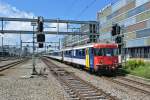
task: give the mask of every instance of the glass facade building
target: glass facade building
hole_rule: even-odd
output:
[[[63,48],[77,46],[78,45],[82,45],[88,43],[89,39],[89,36],[87,35],[68,35],[64,37],[61,42],[62,44],[62,46]],[[77,31],[88,32],[89,32],[89,26],[87,25],[83,25],[85,26],[81,26],[80,30]]]
[[[98,29],[97,25],[93,24],[85,24],[87,25],[82,25],[78,31],[87,33],[87,35],[81,35],[83,34],[79,35],[69,35],[64,37],[61,42],[62,43],[62,47],[64,48],[67,47],[71,47],[79,45],[83,45],[88,43],[97,42],[99,35],[96,33],[98,33]]]
[[[112,25],[117,23],[118,24],[121,26],[123,26],[124,31],[124,35],[125,47],[127,52],[131,58],[150,58],[150,0],[119,0],[113,4],[110,4],[108,5],[97,13],[97,21],[99,21],[99,27],[100,41],[111,41],[112,39],[111,35]]]

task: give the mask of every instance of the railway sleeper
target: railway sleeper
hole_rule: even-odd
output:
[[[76,81],[68,80],[64,80],[66,81],[73,84],[83,84],[79,81]]]
[[[89,86],[79,85],[75,84],[77,85],[68,84],[73,88],[91,88]]]
[[[87,91],[95,91],[95,90],[87,88],[88,89],[75,89],[78,91],[82,91],[80,92]]]
[[[102,96],[86,96],[88,97],[83,97],[87,100],[93,100],[96,99],[94,100],[102,99],[106,99],[106,97]]]
[[[86,96],[99,96],[103,94],[98,93],[94,92],[96,93],[86,93],[82,94],[81,92],[81,95]]]
[[[80,94],[92,93],[90,94],[95,93],[98,91],[79,91]]]
[[[87,91],[87,90],[91,90],[93,89],[85,88],[76,87],[75,89],[78,91],[82,90]],[[73,86],[73,88],[74,88],[74,87]]]
[[[80,83],[75,83],[67,82],[72,86],[77,86],[84,87],[88,87],[88,85],[84,85]]]
[[[71,86],[75,86],[84,87],[89,87],[89,85],[85,85],[80,83],[72,83],[68,82]]]
[[[76,98],[78,96],[75,94],[70,94],[69,92],[69,96],[72,98]]]
[[[69,98],[69,100],[79,100],[81,99],[77,97],[75,98]]]
[[[89,89],[89,87],[85,87],[79,86],[72,86],[73,88],[80,89]]]
[[[82,84],[82,82],[80,81],[68,80],[66,80],[73,84]]]

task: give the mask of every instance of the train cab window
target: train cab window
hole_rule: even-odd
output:
[[[107,56],[117,56],[118,54],[118,49],[116,48],[104,48],[104,55]]]
[[[94,55],[97,56],[103,56],[103,49],[98,48],[94,48]]]

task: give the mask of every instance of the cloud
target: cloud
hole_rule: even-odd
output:
[[[30,12],[28,12],[22,11],[13,6],[10,5],[1,1],[0,2],[0,15],[6,17],[18,17],[29,18],[33,18],[34,16],[34,14]]]
[[[21,18],[31,18],[35,17],[36,19],[36,17],[33,12],[28,12],[20,10],[17,8],[7,3],[3,2],[0,0],[0,16],[3,17]],[[30,22],[12,22],[14,21],[10,22],[11,21],[7,22],[7,20],[4,24],[4,29],[11,30],[32,30],[32,27]],[[19,42],[19,35],[9,34],[5,36],[5,41],[11,41],[11,42],[7,44],[12,44],[12,45],[16,44],[17,41],[19,45],[20,40]],[[50,31],[57,31],[57,23],[45,23],[45,26],[48,27],[43,30],[47,31],[45,30]],[[46,39],[48,41],[57,41],[59,37],[63,37],[62,36],[52,35],[45,35],[47,36]],[[32,35],[22,35],[22,40],[25,42],[31,42],[32,40]],[[60,24],[59,25],[59,31],[66,31],[67,27],[67,25],[62,23]],[[0,42],[1,44],[1,40]]]
[[[28,12],[22,11],[13,6],[10,5],[6,3],[0,1],[0,16],[6,17],[19,18],[33,18],[34,16],[34,14],[30,12]],[[21,30],[22,29],[23,30],[32,29],[31,25],[29,24],[31,23],[26,22],[22,23],[24,22],[9,22],[11,21],[7,22],[6,21],[5,28],[12,30],[16,29],[17,30]]]
[[[1,1],[0,2],[0,15],[1,17],[5,17],[20,18],[33,18],[34,16],[34,14],[30,12],[28,12],[22,11],[13,6],[12,6],[9,4],[5,3]],[[32,30],[32,28],[29,22],[23,22],[25,23],[21,22],[5,22],[4,25],[4,29],[11,30],[15,30],[13,29],[18,30]],[[5,37],[7,37],[6,39],[16,40],[16,42],[14,43],[15,45],[17,41],[18,43],[17,39],[18,41],[18,36],[16,35],[9,34]],[[31,38],[31,36],[23,36],[23,38],[27,39],[27,40]]]

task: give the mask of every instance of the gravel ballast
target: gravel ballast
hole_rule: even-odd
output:
[[[36,68],[38,72],[44,72],[42,73],[46,75],[44,76],[33,76],[31,79],[32,67],[32,61],[28,61],[30,62],[23,64],[25,65],[20,65],[12,68],[12,69],[7,70],[3,72],[0,72],[1,76],[0,77],[0,100],[67,100],[66,97],[66,95],[63,89],[59,83],[54,77],[48,70],[48,68],[45,73],[43,70],[47,66],[40,60],[36,60]]]
[[[119,85],[104,79],[99,76],[93,75],[88,73],[88,72],[74,68],[68,65],[66,65],[62,63],[52,60],[54,63],[60,66],[61,66],[67,70],[74,73],[74,74],[78,76],[82,79],[89,82],[95,86],[101,89],[102,89],[108,93],[109,93],[113,96],[117,96],[119,99],[126,100],[150,100],[150,96],[148,94],[144,94],[126,87],[122,86]]]

